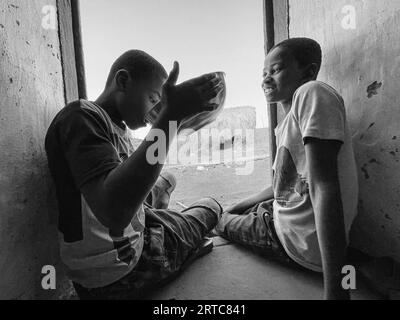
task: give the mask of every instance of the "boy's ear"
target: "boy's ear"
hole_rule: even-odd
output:
[[[306,68],[305,73],[305,78],[308,80],[313,80],[317,79],[318,73],[318,65],[316,63],[312,63]]]
[[[127,84],[130,78],[130,75],[128,71],[124,69],[119,69],[115,75],[115,82],[118,90],[123,91],[125,91],[127,87]]]

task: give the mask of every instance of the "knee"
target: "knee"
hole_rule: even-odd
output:
[[[160,178],[165,181],[169,183],[171,189],[172,187],[173,191],[175,189],[177,185],[177,181],[175,175],[171,174],[173,173],[166,172],[164,172],[160,174]]]
[[[215,216],[217,220],[218,222],[223,212],[223,209],[219,202],[215,199],[210,197],[208,197],[199,200],[190,206],[200,206],[208,208]]]

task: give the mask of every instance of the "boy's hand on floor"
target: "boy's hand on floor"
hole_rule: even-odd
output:
[[[247,208],[244,208],[242,204],[241,203],[237,203],[237,204],[231,206],[227,208],[223,213],[234,214],[238,215],[243,213]]]
[[[184,82],[178,85],[176,85],[179,75],[179,65],[176,61],[172,70],[163,88],[162,101],[169,113],[170,120],[181,121],[187,117],[192,116],[204,111],[209,111],[206,106],[208,101],[216,97],[223,88],[221,80],[217,77],[215,73],[204,75]]]

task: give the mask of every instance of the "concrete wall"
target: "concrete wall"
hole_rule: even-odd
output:
[[[59,297],[67,285],[58,261],[56,217],[56,203],[54,199],[54,189],[49,175],[44,148],[44,139],[47,128],[57,112],[64,104],[64,90],[58,30],[47,30],[42,27],[42,8],[46,5],[56,6],[56,0],[2,0],[0,4],[0,146],[1,153],[0,170],[0,299],[22,299]],[[57,269],[57,291],[44,291],[41,287],[42,274],[41,270],[44,265],[54,265]]]
[[[334,86],[344,97],[347,107],[348,118],[351,124],[358,168],[360,188],[360,211],[352,232],[353,245],[375,256],[391,256],[400,261],[400,108],[399,90],[400,86],[400,1],[396,0],[377,1],[373,0],[338,0],[334,1],[316,0],[289,0],[289,14],[290,18],[289,31],[290,37],[301,36],[311,37],[319,41],[324,50],[324,65],[322,69],[320,79]],[[346,4],[355,8],[356,25],[355,29],[347,29],[342,27],[350,24],[342,20],[352,11],[347,11]]]

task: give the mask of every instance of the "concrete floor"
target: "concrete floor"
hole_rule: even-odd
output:
[[[173,299],[181,300],[185,299],[196,300],[236,300],[240,299],[247,300],[315,300],[322,299],[323,293],[322,279],[320,275],[292,269],[267,260],[239,246],[230,243],[221,238],[216,237],[214,241],[214,248],[212,252],[205,256],[198,259],[182,274],[176,279],[152,295],[150,299],[168,300]],[[352,300],[378,300],[378,296],[369,291],[361,281],[357,278],[357,290],[352,292]]]
[[[259,300],[292,300],[303,299],[310,300],[321,299],[323,295],[322,275],[291,269],[256,255],[241,247],[230,243],[217,236],[214,240],[214,248],[211,253],[197,260],[182,274],[178,278],[155,293],[149,298],[165,300],[174,299],[224,300],[228,299]],[[177,205],[178,201],[187,205],[204,196],[213,195],[225,208],[242,199],[256,193],[262,188],[270,184],[269,158],[254,162],[254,170],[250,176],[236,176],[235,167],[224,164],[207,167],[205,171],[197,171],[196,167],[174,168],[165,169],[175,175],[178,181],[177,187],[172,195],[170,207],[178,210],[183,209]],[[352,293],[352,299],[358,300],[369,299],[379,299],[379,297],[370,292],[358,278],[357,290]]]

